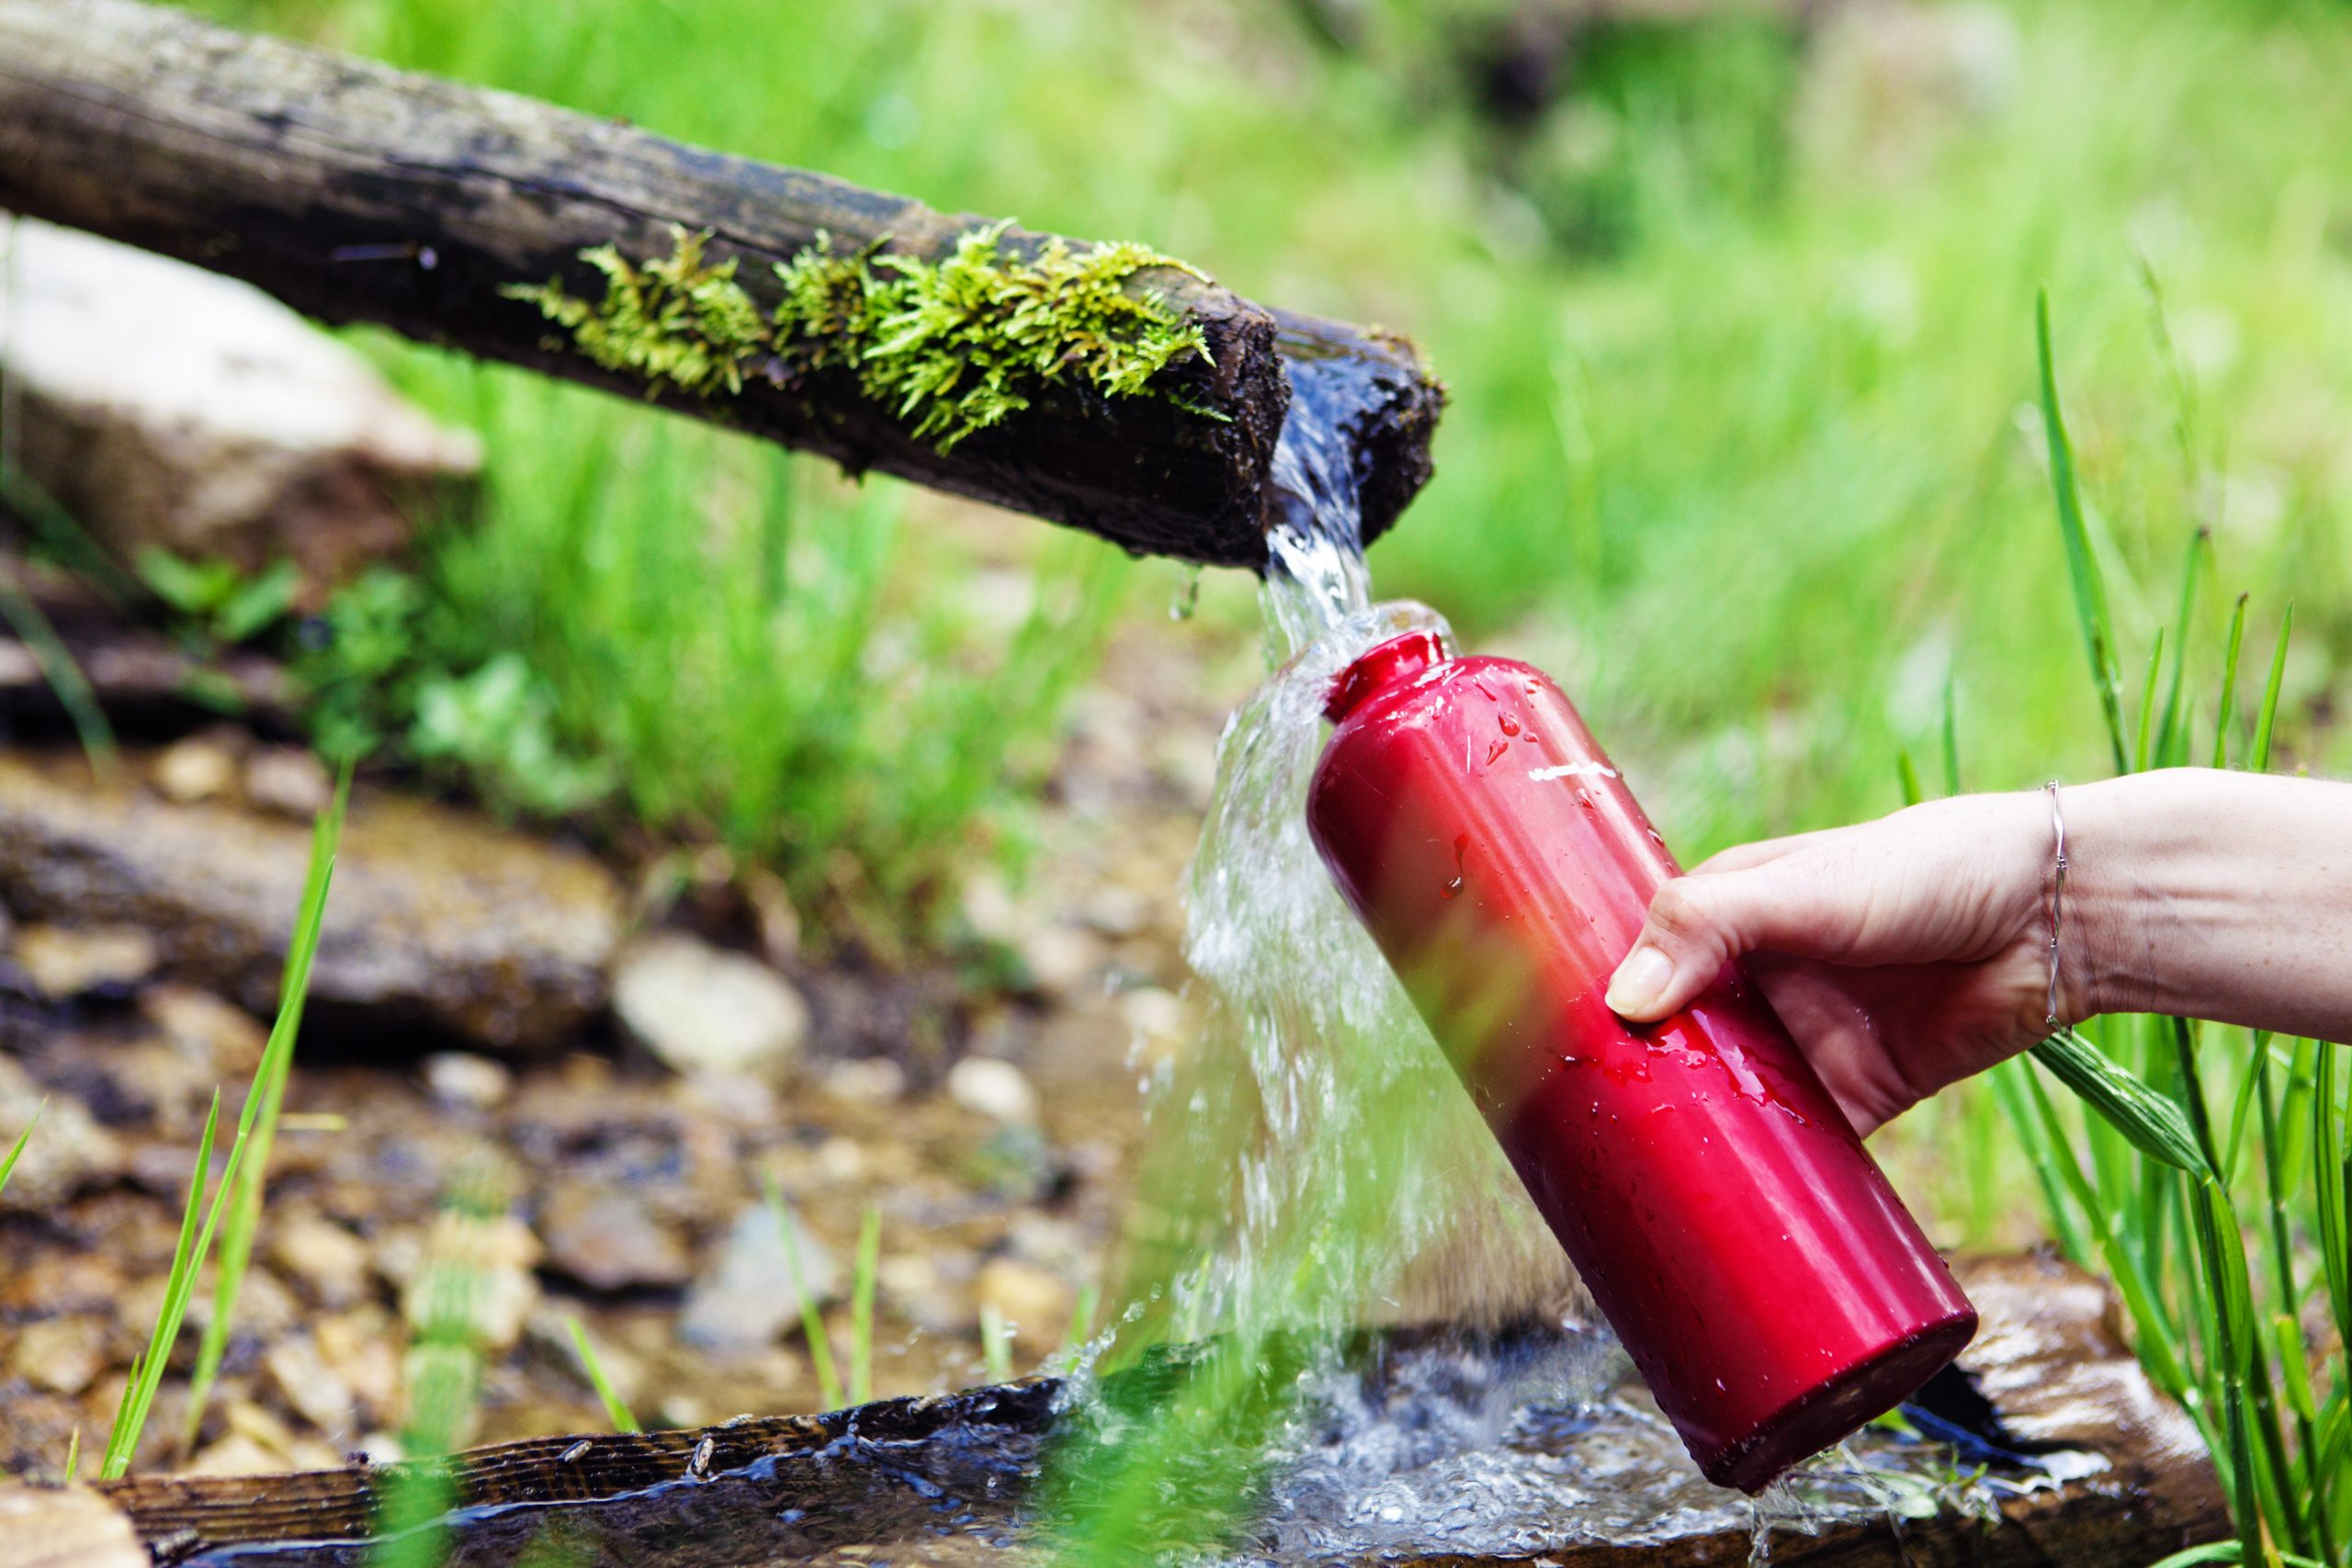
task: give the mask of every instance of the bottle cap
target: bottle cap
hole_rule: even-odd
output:
[[[1355,660],[1334,680],[1324,709],[1325,716],[1336,725],[1366,698],[1389,683],[1410,679],[1451,657],[1442,637],[1433,631],[1415,629],[1378,644]]]

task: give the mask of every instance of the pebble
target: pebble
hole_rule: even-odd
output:
[[[959,1106],[1001,1123],[1029,1125],[1036,1123],[1042,1109],[1038,1094],[1024,1073],[1014,1064],[996,1058],[967,1056],[957,1062],[947,1076],[946,1086],[950,1098]]]
[[[311,751],[296,747],[271,747],[257,750],[244,764],[244,786],[249,804],[263,810],[304,820],[314,818],[333,803],[334,785],[323,764]]]
[[[514,1089],[513,1075],[506,1067],[486,1056],[466,1052],[444,1052],[427,1055],[423,1066],[424,1083],[435,1099],[448,1106],[492,1110],[505,1100]]]
[[[80,1101],[66,1096],[43,1093],[13,1058],[0,1054],[0,1150],[9,1147],[38,1113],[39,1121],[0,1198],[0,1209],[43,1215],[76,1194],[120,1176],[128,1167],[122,1145],[96,1122]],[[183,1186],[193,1153],[179,1155]]]
[[[38,1388],[66,1396],[81,1395],[108,1368],[111,1323],[104,1318],[76,1315],[45,1318],[25,1325],[16,1336],[6,1361],[10,1371]]]
[[[1076,989],[1101,970],[1104,956],[1102,942],[1090,931],[1076,926],[1057,922],[1045,925],[1026,934],[1018,943],[1018,951],[1036,989],[1048,995],[1062,995]]]
[[[907,1089],[907,1076],[901,1065],[886,1056],[871,1056],[839,1060],[827,1070],[822,1082],[827,1093],[839,1100],[853,1103],[876,1105],[891,1103],[902,1098]]]
[[[976,1301],[983,1306],[993,1305],[1013,1329],[1015,1341],[1035,1355],[1050,1352],[1061,1344],[1075,1307],[1075,1293],[1062,1279],[1035,1267],[1007,1257],[990,1259],[981,1267],[975,1281]]]
[[[683,932],[660,932],[634,942],[620,957],[613,980],[613,1004],[623,1024],[655,1055],[679,1073],[745,1074],[772,1071],[788,1062],[807,1039],[810,1020],[805,1000],[781,975],[751,957],[719,949]]]
[[[742,1353],[765,1348],[799,1319],[801,1304],[775,1214],[765,1202],[752,1201],[741,1206],[716,1257],[689,1290],[678,1325],[679,1336],[685,1343],[713,1352]],[[820,1304],[837,1299],[841,1289],[841,1266],[831,1253],[793,1215],[802,1281]]]
[[[62,1001],[103,989],[127,990],[151,976],[159,964],[159,953],[153,938],[143,929],[128,926],[98,926],[74,928],[35,923],[17,932],[13,954],[39,993],[51,1001]]]
[[[176,742],[159,754],[150,771],[151,783],[164,798],[177,804],[194,804],[228,795],[236,787],[239,775],[237,759],[228,748],[210,737],[198,736]]]
[[[267,1030],[254,1015],[210,992],[164,981],[141,987],[136,1002],[142,1016],[175,1045],[201,1056],[223,1077],[248,1076],[258,1064],[267,1040]]]
[[[293,1411],[332,1440],[349,1435],[357,1426],[357,1408],[355,1392],[326,1360],[314,1339],[305,1334],[279,1340],[264,1354],[263,1369],[281,1397]]]
[[[655,1223],[634,1195],[628,1192],[566,1186],[550,1200],[541,1216],[539,1228],[550,1267],[594,1291],[613,1292],[634,1288],[673,1289],[686,1285],[691,1278],[691,1263],[674,1229]]]
[[[269,1255],[276,1267],[304,1285],[322,1305],[335,1309],[356,1304],[370,1292],[370,1253],[365,1240],[345,1227],[312,1213],[269,1215]]]
[[[447,1211],[435,1218],[406,1271],[401,1311],[411,1325],[428,1321],[439,1307],[436,1276],[453,1269],[469,1272],[473,1288],[466,1293],[476,1337],[486,1348],[502,1350],[514,1346],[540,1293],[534,1269],[544,1251],[537,1235],[516,1217],[505,1213],[485,1220]],[[391,1269],[395,1248],[387,1245],[378,1247],[379,1264]]]

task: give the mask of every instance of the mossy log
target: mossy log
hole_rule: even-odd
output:
[[[1053,1379],[931,1398],[893,1400],[827,1415],[740,1420],[707,1429],[533,1439],[471,1450],[451,1461],[447,1480],[465,1508],[447,1539],[451,1568],[514,1565],[533,1551],[582,1568],[714,1568],[719,1564],[870,1560],[1012,1562],[1018,1514],[1062,1404]],[[2097,1456],[2070,1480],[2014,1489],[1990,1518],[1948,1510],[1931,1518],[1849,1524],[1775,1538],[1771,1560],[1784,1568],[2135,1568],[2185,1547],[2226,1538],[2229,1525],[2218,1483],[2188,1417],[2156,1393],[2117,1336],[2110,1293],[2081,1271],[2036,1257],[1965,1259],[1957,1268],[1984,1322],[1962,1364],[1962,1400],[1985,1408],[1962,1424],[1996,1429],[2004,1444]],[[240,1561],[242,1546],[285,1568],[358,1568],[381,1502],[407,1470],[361,1468],[259,1477],[133,1478],[98,1484],[96,1496],[127,1517],[157,1564]],[[1751,1562],[1749,1531],[1707,1527],[1635,1547],[1554,1545],[1540,1558],[1565,1568],[1733,1568]],[[59,1529],[0,1541],[0,1568],[52,1568],[40,1548],[65,1529],[90,1529],[88,1493],[17,1493],[13,1506],[36,1520],[40,1497],[55,1498]],[[1507,1560],[1438,1552],[1384,1554],[1379,1561],[1445,1568],[1500,1568]],[[1162,1394],[1149,1369],[1112,1379],[1107,1396],[1146,1407]],[[925,1555],[952,1534],[951,1557]]]
[[[1133,549],[1217,564],[1262,567],[1269,469],[1296,372],[1339,387],[1370,539],[1389,525],[1430,474],[1429,443],[1443,398],[1408,343],[1385,333],[1267,310],[1176,265],[1138,271],[1125,286],[1138,297],[1156,293],[1198,332],[1207,350],[1163,371],[1164,395],[1106,397],[1077,378],[1043,387],[1030,407],[941,451],[840,367],[747,380],[740,392],[700,396],[593,363],[513,289],[558,280],[571,294],[594,300],[606,281],[582,255],[604,245],[638,263],[670,253],[676,231],[711,235],[707,250],[763,308],[777,300],[776,274],[820,241],[936,263],[983,221],[808,173],[676,143],[624,122],[236,32],[130,0],[0,0],[0,208],[90,231],[243,278],[324,321],[377,322],[413,337],[639,396],[832,458],[853,472],[875,469],[1083,528]],[[1046,254],[1053,237],[1009,229],[1000,249],[1016,262]]]

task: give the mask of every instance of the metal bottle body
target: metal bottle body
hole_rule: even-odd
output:
[[[1975,1314],[1759,992],[1734,965],[1683,1013],[1637,1031],[1602,1003],[1608,977],[1640,930],[1652,894],[1679,870],[1662,840],[1557,685],[1530,665],[1489,658],[1445,660],[1433,639],[1406,637],[1370,652],[1334,686],[1335,730],[1310,788],[1309,829],[1336,880],[1396,969],[1645,1380],[1710,1479],[1752,1491],[1905,1397],[1968,1342]]]

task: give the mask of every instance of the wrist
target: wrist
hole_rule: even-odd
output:
[[[2176,904],[2165,889],[2180,880],[2181,862],[2197,854],[2212,805],[2198,781],[2212,776],[2205,770],[2168,769],[2060,788],[2059,806],[2065,827],[2068,864],[2058,954],[2060,1019],[2069,1024],[2100,1013],[2171,1010],[2167,1002],[2168,957],[2178,950]]]

